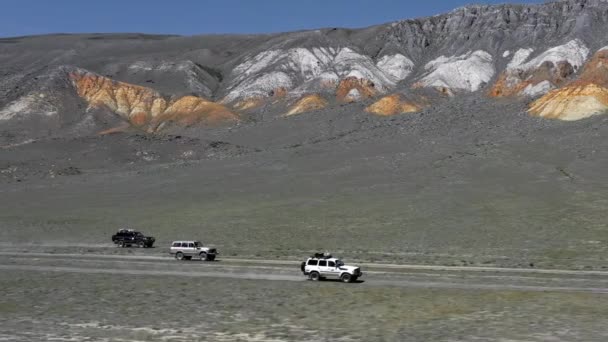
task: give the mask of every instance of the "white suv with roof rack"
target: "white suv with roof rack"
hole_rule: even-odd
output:
[[[354,282],[364,274],[361,271],[360,267],[356,266],[345,265],[339,258],[333,258],[329,253],[316,253],[304,262],[301,263],[301,271],[311,280],[316,281],[324,279],[338,279],[344,282]]]
[[[170,249],[170,254],[174,256],[177,260],[189,260],[193,258],[200,258],[200,260],[209,261],[215,260],[216,255],[219,254],[216,248],[208,247],[204,247],[200,241],[190,240],[188,241],[176,241],[172,242]]]

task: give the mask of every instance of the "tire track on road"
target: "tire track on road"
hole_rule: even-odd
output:
[[[543,274],[566,275],[575,275],[604,276],[608,278],[608,271],[581,270],[551,269],[513,268],[489,267],[463,266],[418,265],[407,264],[356,263],[360,266],[372,269],[419,270],[438,271],[488,272],[503,273],[522,273]],[[50,258],[59,257],[76,259],[81,258],[109,259],[122,260],[160,260],[165,261],[174,259],[168,256],[129,255],[91,254],[63,253],[16,252],[0,252],[0,256],[23,257],[46,257]],[[222,258],[215,261],[223,263],[240,263],[258,265],[277,265],[294,267],[298,267],[301,261],[291,260],[274,260],[252,259],[230,258]]]
[[[157,270],[121,269],[113,268],[96,268],[49,266],[17,265],[0,265],[0,270],[13,271],[25,271],[48,272],[94,274],[132,275],[151,276],[166,276],[210,278],[221,278],[251,280],[282,281],[301,282],[306,280],[301,276],[277,274],[238,273],[211,271],[179,271]],[[399,280],[375,279],[363,281],[358,285],[380,287],[399,287],[476,290],[513,291],[544,292],[579,292],[608,294],[608,288],[586,287],[544,286],[497,284],[460,283],[433,281],[417,281]]]

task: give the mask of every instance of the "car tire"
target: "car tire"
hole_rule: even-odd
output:
[[[200,256],[200,260],[203,261],[207,261],[208,259],[208,257],[206,253],[204,252],[202,252],[198,255]]]
[[[143,241],[141,242],[139,242],[138,245],[139,248],[145,248],[145,245]]]
[[[184,260],[184,254],[182,252],[178,252],[175,254],[175,258],[178,260]]]
[[[118,247],[123,248],[125,247],[125,245],[124,241],[119,241],[118,243]]]
[[[317,272],[311,272],[309,275],[309,279],[313,281],[317,281],[321,280],[320,274]]]
[[[346,273],[343,273],[340,278],[342,282],[347,283],[348,283],[352,282],[352,278],[353,278],[350,274]]]

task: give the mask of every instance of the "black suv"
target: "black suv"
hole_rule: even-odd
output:
[[[120,247],[124,247],[137,246],[143,248],[151,248],[155,242],[155,238],[150,236],[145,236],[140,232],[130,229],[119,229],[117,233],[112,236],[112,241]]]

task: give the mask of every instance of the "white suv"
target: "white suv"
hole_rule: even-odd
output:
[[[206,247],[199,241],[173,241],[170,250],[170,254],[174,256],[177,260],[189,260],[193,258],[200,258],[200,260],[213,261],[218,253],[216,248]]]
[[[363,275],[359,267],[346,265],[339,259],[335,258],[328,254],[316,253],[315,255],[309,258],[304,262],[301,263],[301,271],[311,280],[316,281],[328,278],[333,279],[338,279],[344,282],[353,282]]]

